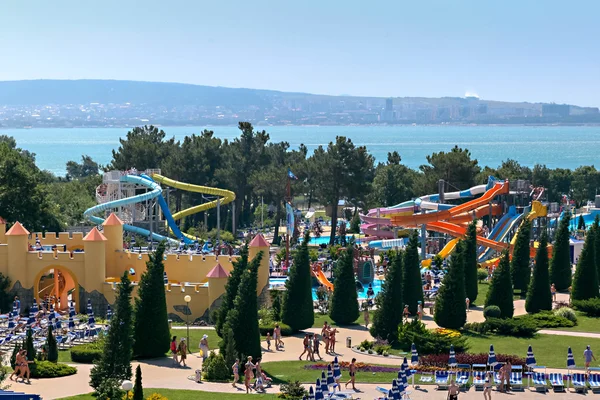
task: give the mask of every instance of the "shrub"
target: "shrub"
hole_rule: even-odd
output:
[[[122,381],[116,378],[105,378],[98,385],[96,398],[101,399],[121,399],[126,394],[121,388]]]
[[[539,329],[551,328],[568,327],[572,327],[576,324],[568,319],[559,315],[555,315],[554,313],[550,312],[539,312],[541,313],[525,315],[515,318],[516,320],[523,321],[531,321]]]
[[[437,354],[435,355],[427,355],[419,357],[419,370],[422,367],[434,367],[447,368],[449,354]],[[469,353],[457,353],[456,356],[457,363],[462,364],[487,364],[488,354],[486,353],[473,354]],[[525,368],[526,360],[518,356],[501,354],[496,355],[498,362],[506,362],[510,361],[514,366],[521,365]]]
[[[391,347],[390,345],[378,345],[374,347],[374,351],[379,355],[389,354]]]
[[[280,392],[277,397],[282,399],[291,400],[299,400],[303,398],[309,394],[299,381],[288,381],[285,383],[280,385]]]
[[[500,318],[501,316],[501,311],[499,307],[495,305],[492,305],[484,308],[484,316],[486,320],[489,318]]]
[[[208,381],[228,381],[231,375],[229,367],[225,364],[225,360],[221,354],[216,354],[215,352],[211,352],[208,358],[204,361],[203,370],[204,379]]]
[[[479,268],[477,271],[477,280],[481,283],[487,279],[488,277],[488,272],[484,269]]]
[[[374,344],[373,342],[367,340],[363,340],[359,345],[358,347],[363,348],[366,350],[371,349],[373,348]]]
[[[562,307],[555,310],[554,311],[555,316],[559,316],[567,319],[575,324],[577,323],[577,316],[574,310],[568,307]]]
[[[509,318],[505,319],[489,318],[485,323],[491,332],[495,332],[501,335],[517,337],[532,337],[537,332],[538,328],[534,321],[526,319],[513,319]]]
[[[415,320],[407,324],[404,324],[399,330],[399,347],[405,351],[410,351],[412,342],[415,344],[420,354],[439,354],[449,352],[450,346],[453,345],[456,352],[463,352],[468,349],[467,338],[463,336],[456,337],[428,330],[422,322]]]
[[[146,400],[168,400],[168,398],[157,393],[153,393],[153,394],[147,397]]]
[[[267,332],[271,333],[271,337],[272,336],[275,326],[276,322],[271,322],[267,324],[263,324],[265,323],[259,325],[260,335],[262,336],[266,336]],[[279,326],[281,331],[282,336],[291,336],[293,333],[291,327],[283,323],[279,322]]]
[[[352,323],[358,319],[359,315],[358,301],[354,273],[354,243],[352,240],[346,249],[340,252],[340,256],[337,262],[334,273],[335,277],[335,284],[333,294],[331,299],[330,316],[333,321],[340,325],[347,325]]]
[[[99,340],[92,343],[87,344],[77,345],[71,348],[71,360],[74,362],[91,364],[100,359],[102,354],[104,345],[103,340]]]
[[[46,343],[48,348],[47,359],[52,362],[56,363],[58,360],[58,351],[57,342],[54,336],[52,330],[53,332],[52,326],[48,327],[47,341]]]
[[[582,312],[591,317],[600,317],[600,298],[596,297],[597,298],[593,298],[586,300],[575,300],[572,302],[575,309]]]
[[[48,361],[37,361],[31,365],[31,377],[40,379],[47,378],[53,378],[67,376],[75,374],[78,370],[74,367],[70,366],[66,364],[59,363],[55,363]]]

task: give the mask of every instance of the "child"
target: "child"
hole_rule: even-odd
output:
[[[235,389],[237,387],[236,385],[239,379],[239,359],[236,358],[235,362],[232,367],[234,378],[232,385]]]
[[[267,332],[266,336],[267,350],[270,351],[271,341],[271,336],[269,332]]]

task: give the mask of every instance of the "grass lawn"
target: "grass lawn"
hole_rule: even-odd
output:
[[[156,389],[153,389],[144,389],[144,398],[148,397],[154,393],[160,394],[170,400],[211,400],[217,398],[221,400],[237,400],[245,398],[245,394],[225,393],[208,392],[188,390]],[[97,399],[90,394],[85,394],[76,396],[63,398],[58,400],[95,400]],[[251,398],[262,399],[275,399],[278,397],[274,394],[253,394]]]
[[[478,306],[482,306],[482,308],[485,303],[485,300],[490,286],[489,282],[482,282],[478,284],[478,295],[474,304]],[[519,293],[514,293],[513,296],[513,300],[517,300],[521,299],[521,297]]]
[[[189,341],[188,345],[189,349],[193,352],[199,352],[199,343],[203,335],[208,335],[208,339],[209,349],[212,350],[218,348],[218,344],[221,339],[219,337],[214,329],[189,329]],[[187,334],[186,329],[171,329],[171,336],[177,336],[178,343],[180,339],[186,337],[187,341]]]
[[[581,332],[596,333],[600,333],[600,318],[590,317],[578,312],[577,315],[577,325],[573,327],[567,328],[553,328],[552,330],[568,331]]]
[[[528,346],[531,345],[538,365],[556,368],[566,368],[567,348],[571,345],[577,366],[584,366],[583,353],[587,344],[591,345],[593,349],[600,349],[600,339],[592,339],[584,337],[577,337],[554,335],[547,335],[539,334],[532,338],[518,338],[505,336],[468,334],[469,352],[474,353],[488,353],[490,344],[493,344],[496,354],[511,354],[520,356],[525,358]],[[598,366],[598,363],[593,363],[593,366]]]
[[[333,326],[337,326],[328,314],[323,315],[319,313],[314,313],[314,321],[313,328],[321,328],[324,322],[326,321]],[[360,312],[359,318],[352,324],[346,326],[359,325],[364,325],[364,319],[363,312]],[[372,322],[373,311],[370,311],[370,319]]]

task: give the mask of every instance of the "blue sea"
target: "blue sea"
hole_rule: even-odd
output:
[[[325,146],[337,136],[342,135],[349,137],[358,145],[366,145],[377,161],[385,161],[388,152],[395,150],[400,153],[403,163],[414,168],[426,163],[426,156],[434,152],[448,151],[455,145],[469,149],[482,166],[498,166],[502,161],[510,158],[530,167],[537,163],[545,164],[549,167],[575,168],[581,165],[598,164],[598,151],[600,147],[600,126],[569,127],[559,126],[273,126],[257,128],[266,130],[274,141],[287,141],[294,148],[303,142],[311,151],[320,145]],[[65,163],[70,160],[79,160],[82,154],[88,155],[101,164],[108,164],[111,160],[113,149],[119,148],[119,139],[126,136],[127,128],[44,128],[38,129],[12,129],[0,130],[0,134],[14,136],[18,146],[35,153],[38,166],[59,175],[65,175]],[[234,126],[217,126],[213,127],[163,127],[168,136],[181,140],[187,135],[200,132],[204,129],[212,129],[217,137],[230,140],[239,136],[239,130]]]

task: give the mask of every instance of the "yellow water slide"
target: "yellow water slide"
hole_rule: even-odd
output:
[[[460,238],[456,238],[451,240],[442,248],[442,250],[437,254],[444,259],[448,257],[450,253],[452,253],[456,246],[456,245]],[[422,260],[421,265],[424,267],[430,267],[432,262],[432,259],[424,259],[426,260]]]

